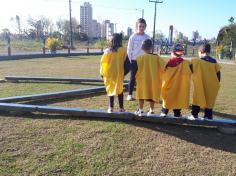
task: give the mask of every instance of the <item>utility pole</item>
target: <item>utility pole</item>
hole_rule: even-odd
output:
[[[153,47],[152,52],[154,52],[154,48],[155,36],[155,32],[156,28],[155,30],[156,22],[156,7],[157,3],[163,3],[163,1],[156,0],[156,1],[149,0],[149,2],[155,3],[155,7],[154,16],[154,20],[153,33]]]
[[[72,34],[72,24],[71,11],[71,0],[69,0],[69,11],[70,21],[69,19],[70,23],[70,49],[74,48],[73,47],[73,43]]]

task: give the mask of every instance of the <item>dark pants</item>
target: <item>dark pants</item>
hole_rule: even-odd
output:
[[[133,60],[132,61],[132,62],[130,66],[130,78],[129,85],[128,89],[129,95],[132,95],[133,89],[134,91],[135,82],[135,78],[137,71],[138,67],[137,66],[137,62]]]
[[[124,76],[126,76],[129,72],[131,68],[131,64],[129,59],[127,55],[125,62],[124,63]]]
[[[176,117],[180,117],[181,115],[181,109],[173,109],[174,115]],[[161,111],[165,114],[168,114],[169,110],[170,109],[163,108],[163,106]]]
[[[123,109],[124,108],[123,103],[123,93],[122,93],[118,95],[119,107]],[[114,96],[109,96],[109,107],[114,108]]]
[[[211,119],[213,118],[213,114],[212,109],[205,108],[204,111],[204,118]],[[198,114],[200,111],[200,106],[192,105],[192,109],[191,114],[196,118],[198,118]]]

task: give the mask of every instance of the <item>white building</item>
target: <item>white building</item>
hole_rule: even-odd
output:
[[[80,18],[81,32],[85,33],[86,34],[90,37],[92,37],[92,5],[88,2],[84,2],[84,5],[82,6],[80,6]]]
[[[106,38],[107,40],[110,39],[111,35],[115,32],[115,24],[110,22],[110,20],[106,20],[104,21],[103,22],[101,28],[101,36],[102,38]]]
[[[95,38],[100,38],[101,36],[101,24],[96,21],[98,20],[92,20],[92,37]]]
[[[130,37],[133,33],[133,32],[132,28],[128,27],[127,30],[127,36]]]

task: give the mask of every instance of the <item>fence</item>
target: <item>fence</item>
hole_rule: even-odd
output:
[[[41,41],[33,40],[27,40],[23,39],[25,40],[13,40],[9,42],[5,40],[0,40],[0,56],[5,56],[24,55],[47,54],[51,54],[50,50],[47,48],[42,40]],[[75,42],[73,49],[71,50],[69,46],[65,45],[58,47],[56,53],[58,54],[62,54],[81,53],[97,53],[102,52],[102,49],[100,48],[96,48],[94,44],[89,44],[86,42],[77,42],[76,44]]]

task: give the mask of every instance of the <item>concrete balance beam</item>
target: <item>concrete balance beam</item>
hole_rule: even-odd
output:
[[[78,108],[73,108],[55,107],[49,106],[27,105],[17,104],[5,103],[0,103],[0,111],[15,112],[21,113],[30,112],[35,112],[55,114],[67,115],[96,118],[122,119],[129,120],[134,120],[146,122],[159,123],[166,124],[185,125],[207,127],[216,127],[222,131],[222,132],[226,132],[227,129],[229,134],[236,134],[236,121],[234,120],[217,119],[209,120],[189,120],[186,118],[175,118],[170,116],[164,117],[160,117],[159,115],[155,115],[149,116],[145,115],[140,117],[136,116],[132,113],[128,112],[120,113],[122,112],[107,113],[106,111],[102,110],[97,110],[95,109],[89,110]],[[229,129],[231,130],[229,133]]]
[[[38,77],[22,76],[5,76],[5,80],[14,82],[19,81],[44,81],[51,82],[49,81],[56,82],[78,82],[76,83],[85,82],[101,82],[102,84],[103,80],[95,78],[68,78],[64,77],[66,78],[52,77]]]
[[[27,101],[44,100],[48,99],[59,98],[68,97],[81,95],[95,93],[105,92],[105,87],[103,86],[98,86],[100,87],[90,88],[82,89],[59,92],[56,92],[41,94],[28,95],[22,96],[17,96],[4,98],[0,98],[0,102],[20,102]]]
[[[98,86],[100,87],[90,88],[80,89],[76,90],[72,90],[59,92],[55,92],[40,94],[29,95],[21,96],[17,96],[4,98],[0,98],[0,102],[10,103],[11,102],[17,102],[30,101],[43,100],[59,98],[63,98],[75,96],[90,94],[99,93],[105,92],[105,86]],[[128,87],[128,83],[125,83],[124,86],[126,88]]]
[[[23,76],[5,76],[5,80],[8,81],[14,82],[23,81],[31,82],[32,81],[40,81],[44,82],[42,81],[51,82],[70,82],[74,83],[89,82],[97,82],[95,83],[99,82],[103,83],[103,81],[102,79],[94,78],[70,78],[64,77],[66,78],[52,77],[39,77]],[[128,82],[126,79],[124,82]]]

